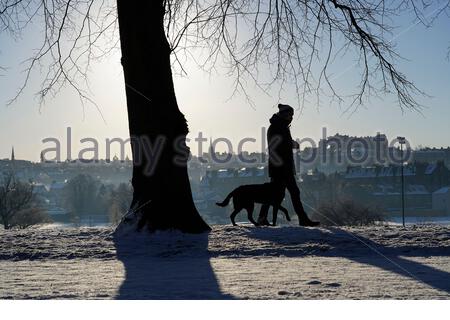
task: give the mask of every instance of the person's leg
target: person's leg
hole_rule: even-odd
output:
[[[273,208],[273,215],[272,226],[276,226],[277,219],[277,215],[279,208],[278,210],[278,205],[274,205]]]
[[[296,182],[294,176],[286,178],[286,187],[288,190],[290,194],[292,203],[295,211],[299,217],[303,217],[306,216],[306,213],[301,202],[300,196],[300,192]]]
[[[320,224],[318,223],[310,220],[305,211],[303,205],[301,201],[299,188],[298,187],[294,176],[291,176],[287,178],[286,183],[286,187],[288,190],[290,194],[292,203],[294,207],[294,209],[299,219],[300,226],[301,225],[306,226],[316,226]]]
[[[278,209],[282,211],[285,215],[285,217],[287,221],[291,221],[289,214],[287,209],[282,206],[279,206]]]

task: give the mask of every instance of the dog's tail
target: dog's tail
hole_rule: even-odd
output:
[[[228,205],[230,201],[230,200],[234,195],[234,189],[224,200],[224,201],[220,203],[221,202],[218,202],[215,204],[221,207],[224,207]]]

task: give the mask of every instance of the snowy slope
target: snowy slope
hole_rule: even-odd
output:
[[[60,229],[54,228],[6,231],[0,231],[0,298],[71,299],[311,299],[374,299],[381,298],[448,299],[450,295],[450,227],[428,225],[403,229],[397,226],[385,226],[350,228],[316,228],[284,227],[268,228],[215,226],[211,233],[203,235],[187,235],[174,232],[164,232],[151,235],[144,233],[114,238],[111,228]]]

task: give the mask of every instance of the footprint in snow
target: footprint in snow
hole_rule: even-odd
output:
[[[287,291],[281,290],[283,291],[279,291],[278,294],[279,295],[283,296],[286,295],[291,295],[292,293]]]
[[[325,285],[328,287],[336,287],[334,288],[339,287],[342,285],[339,283],[329,283]]]
[[[294,293],[287,291],[282,290],[278,292],[278,295],[282,296],[291,295],[297,297],[301,297],[302,295],[302,293],[300,292],[292,292]]]

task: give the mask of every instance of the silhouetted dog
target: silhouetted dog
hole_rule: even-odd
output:
[[[288,221],[290,220],[287,209],[281,206],[281,203],[284,198],[285,192],[285,188],[273,183],[263,183],[265,184],[243,185],[233,190],[225,199],[222,203],[215,203],[219,206],[224,207],[228,205],[231,198],[233,198],[234,210],[230,216],[232,224],[236,226],[235,219],[236,215],[243,209],[246,209],[248,214],[248,220],[256,226],[259,225],[254,221],[253,216],[254,204],[259,203],[273,206],[273,225],[276,225],[277,214],[278,210],[283,211]]]

